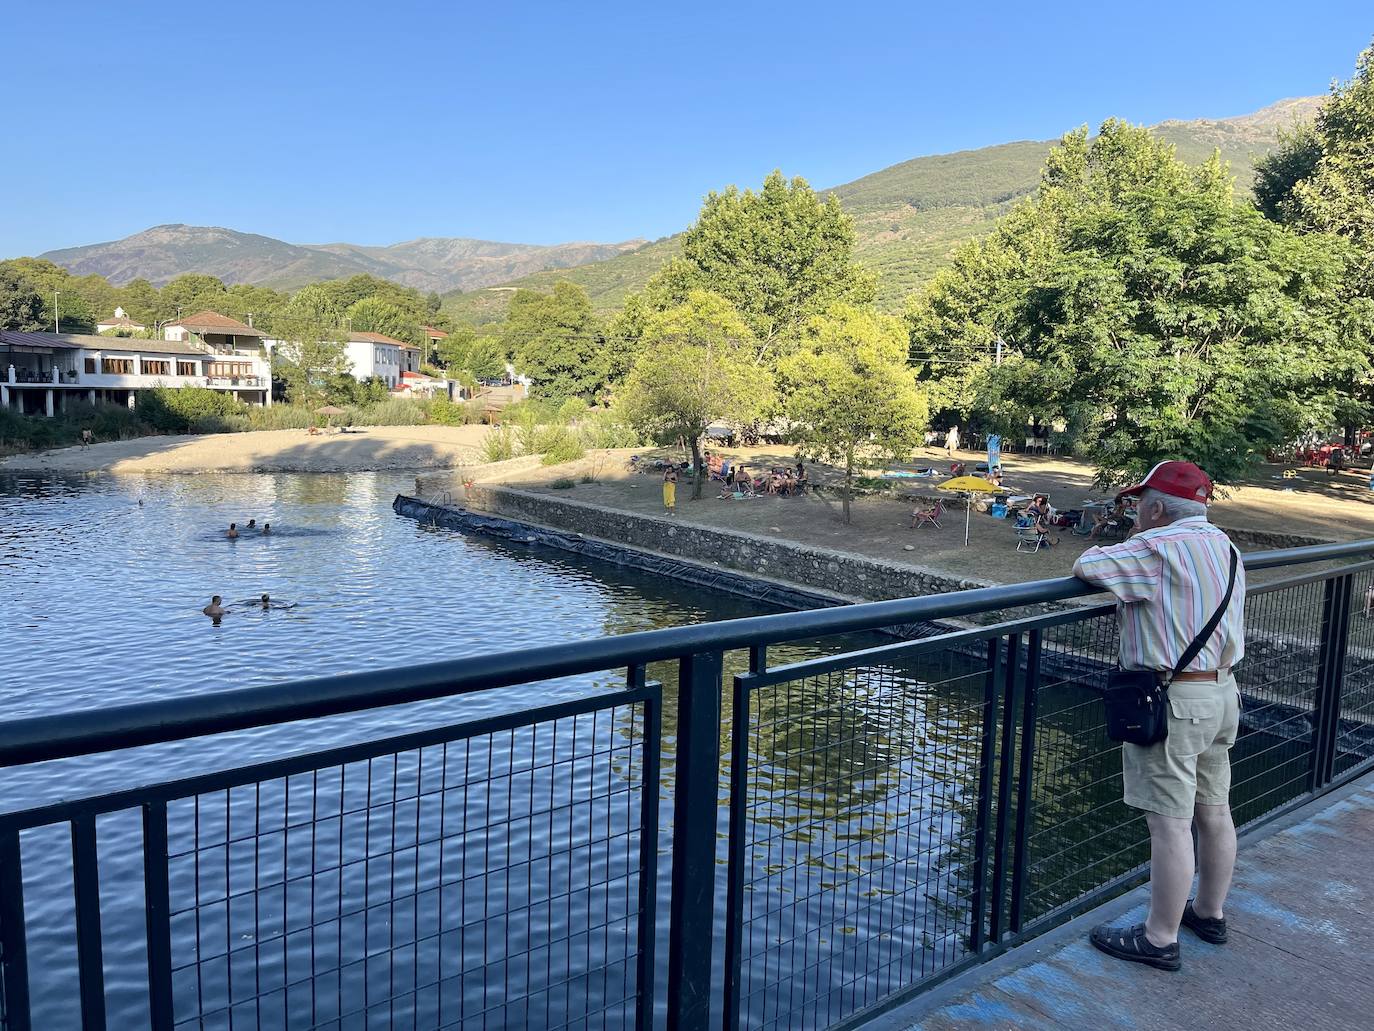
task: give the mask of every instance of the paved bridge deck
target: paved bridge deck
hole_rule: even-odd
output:
[[[1087,929],[1100,921],[1137,922],[1144,919],[1148,889],[1141,888],[938,989],[914,1003],[872,1021],[863,1031],[953,1031],[957,1029],[1136,1029],[1152,1031],[1187,1027],[1243,1031],[1260,1028],[1347,1029],[1365,1031],[1374,1026],[1374,962],[1367,948],[1374,931],[1374,774],[1312,803],[1242,842],[1234,886],[1227,907],[1230,943],[1211,947],[1183,930],[1183,971],[1173,974],[1115,960],[1096,951],[1085,941]]]

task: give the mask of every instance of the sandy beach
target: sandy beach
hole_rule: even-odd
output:
[[[365,427],[356,432],[333,432],[312,436],[304,429],[201,435],[155,436],[11,456],[0,461],[0,473],[38,472],[191,473],[212,472],[333,472],[444,469],[481,462],[481,444],[489,428],[477,426],[438,426]]]

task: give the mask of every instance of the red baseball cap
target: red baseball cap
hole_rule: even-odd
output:
[[[1117,494],[1117,498],[1128,496],[1138,497],[1148,488],[1183,499],[1206,503],[1210,502],[1213,492],[1213,483],[1203,470],[1193,463],[1184,461],[1164,461],[1156,465],[1139,484],[1124,489]]]

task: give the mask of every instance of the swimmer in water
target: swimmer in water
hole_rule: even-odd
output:
[[[217,620],[229,611],[223,608],[221,604],[221,596],[216,595],[211,598],[210,604],[203,608],[202,613]]]
[[[270,523],[264,523],[260,533],[263,535],[270,535],[271,533]]]
[[[236,603],[243,607],[249,607],[267,611],[274,609],[282,610],[294,608],[297,603],[290,603],[272,599],[268,593],[262,593],[258,599],[249,599]]]
[[[246,528],[251,530],[256,528],[256,520],[251,517],[247,524]]]
[[[235,523],[230,523],[226,536],[230,539],[234,539],[238,538],[239,534]]]

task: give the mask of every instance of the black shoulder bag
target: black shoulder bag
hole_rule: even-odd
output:
[[[1109,673],[1104,694],[1108,735],[1111,740],[1149,746],[1164,740],[1168,732],[1168,686],[1192,662],[1216,630],[1230,602],[1235,584],[1238,556],[1232,546],[1228,586],[1221,603],[1208,622],[1187,648],[1172,671],[1164,676],[1153,670],[1116,670]]]

